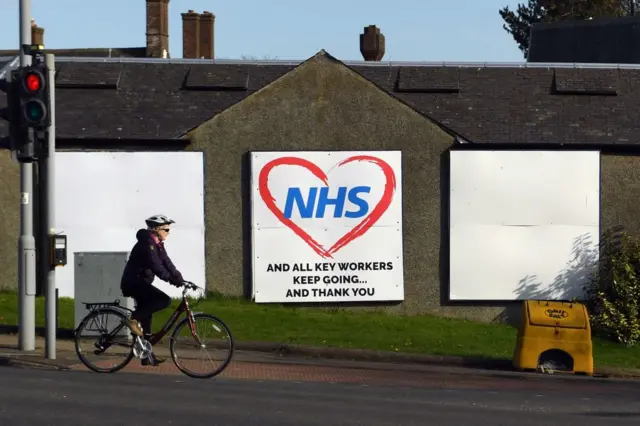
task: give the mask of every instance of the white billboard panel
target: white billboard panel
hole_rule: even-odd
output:
[[[198,152],[57,152],[56,156],[55,175],[55,229],[68,235],[68,266],[56,268],[56,283],[61,297],[74,297],[74,252],[121,251],[129,252],[135,243],[137,230],[145,227],[144,219],[154,214],[165,214],[176,221],[165,244],[169,256],[185,278],[199,285],[205,286],[203,154]],[[156,278],[153,284],[173,297],[179,297],[181,290]]]
[[[598,260],[599,222],[600,154],[596,151],[451,151],[450,224],[450,300],[514,300],[533,299],[564,300],[582,296],[582,286],[586,284],[593,265]]]

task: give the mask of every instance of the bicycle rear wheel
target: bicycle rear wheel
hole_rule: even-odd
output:
[[[75,332],[75,346],[77,355],[83,364],[92,371],[103,373],[113,373],[122,369],[130,362],[134,355],[133,350],[135,339],[126,321],[128,317],[122,312],[112,308],[101,308],[91,312],[82,320]]]
[[[188,376],[195,378],[211,378],[221,373],[228,365],[232,358],[234,350],[234,343],[230,330],[221,320],[211,315],[201,313],[193,314],[193,329],[188,318],[183,319],[175,328],[171,336],[170,350],[173,361],[179,370]]]

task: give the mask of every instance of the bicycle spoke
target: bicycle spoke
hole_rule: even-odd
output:
[[[233,351],[233,342],[228,328],[219,320],[215,317],[203,314],[195,315],[194,330],[191,329],[189,322],[185,321],[178,325],[174,333],[171,347],[175,362],[179,369],[188,375],[195,377],[211,377],[218,374],[229,364]]]
[[[122,313],[112,309],[99,309],[87,315],[78,329],[76,335],[76,352],[83,363],[92,370],[100,372],[110,372],[117,371],[129,362],[132,356],[133,339],[125,322],[126,316]]]

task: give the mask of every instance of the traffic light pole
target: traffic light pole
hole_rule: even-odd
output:
[[[46,136],[48,141],[47,146],[48,153],[39,163],[39,186],[44,193],[42,198],[43,202],[40,208],[41,237],[45,241],[41,265],[44,274],[46,270],[46,290],[45,294],[46,306],[46,331],[45,352],[48,359],[56,359],[56,319],[57,315],[56,302],[56,291],[55,270],[51,261],[51,243],[53,239],[55,219],[55,207],[54,203],[55,191],[54,173],[55,157],[55,61],[53,54],[46,54],[45,61],[49,74],[50,108],[48,112],[51,118],[51,123]]]
[[[33,164],[29,162],[20,162],[20,182],[21,200],[20,219],[21,223],[18,247],[19,253],[18,267],[19,317],[19,350],[24,351],[35,351],[35,303],[36,281],[36,259],[33,212]],[[19,12],[20,20],[20,68],[31,65],[31,56],[24,51],[23,46],[31,45],[31,20],[30,0],[20,0]],[[28,137],[33,138],[34,136],[32,132]]]

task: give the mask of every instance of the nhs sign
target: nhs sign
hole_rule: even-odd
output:
[[[366,151],[360,152],[328,151],[322,152],[252,152],[252,218],[253,292],[256,302],[324,302],[395,301],[404,299],[403,273],[401,151]]]

